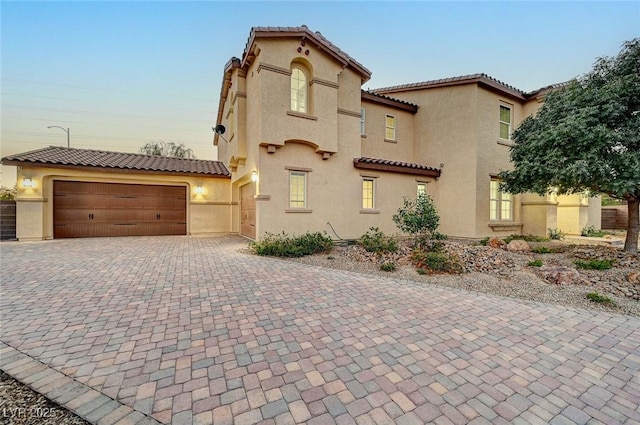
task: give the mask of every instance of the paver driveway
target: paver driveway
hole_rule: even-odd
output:
[[[236,237],[149,237],[72,240],[2,244],[2,339],[3,369],[33,384],[95,423],[109,424],[128,414],[120,423],[166,423],[264,424],[504,423],[640,423],[640,319],[501,298],[340,271],[312,267],[243,253],[246,241]],[[63,382],[60,373],[74,379]],[[95,390],[85,394],[85,385]]]

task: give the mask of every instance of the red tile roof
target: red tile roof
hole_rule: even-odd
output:
[[[51,146],[46,148],[8,156],[2,158],[3,165],[19,165],[23,164],[48,165],[71,167],[89,167],[169,173],[181,173],[225,177],[229,177],[230,173],[222,162],[209,160],[187,159],[139,154]]]
[[[371,91],[367,91],[361,90],[361,99],[383,104],[414,113],[418,112],[418,105],[413,104],[405,101],[393,98],[380,94]]]
[[[364,157],[354,158],[354,167],[361,169],[369,169],[374,170],[395,172],[408,174],[421,175],[436,177],[440,177],[441,173],[441,169],[431,167],[416,163],[411,163],[384,159]]]
[[[281,37],[285,36],[292,37],[305,37],[311,40],[320,48],[324,50],[341,63],[346,66],[350,66],[361,74],[363,83],[371,78],[371,72],[359,62],[325,38],[319,31],[313,32],[305,25],[298,27],[252,27],[249,38],[245,47],[242,60],[245,61],[247,56],[251,53],[252,46],[256,38],[263,37]]]
[[[380,94],[384,94],[423,89],[463,84],[478,83],[483,84],[490,87],[507,93],[522,99],[527,99],[527,94],[520,90],[488,75],[483,73],[475,74],[446,78],[420,82],[393,86],[380,88],[371,91]]]

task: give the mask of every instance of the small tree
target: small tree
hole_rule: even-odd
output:
[[[439,216],[430,196],[425,194],[419,194],[416,200],[404,197],[404,202],[403,207],[399,208],[397,214],[393,215],[392,219],[397,226],[402,232],[415,236],[430,236],[434,234],[439,224]]]
[[[173,142],[149,142],[140,148],[139,152],[148,155],[163,156],[190,159],[196,159],[191,148],[187,148],[183,143],[177,144]]]
[[[500,174],[503,180],[503,189],[511,193],[534,192],[544,196],[553,186],[559,194],[589,192],[593,194],[603,193],[613,198],[626,200],[628,205],[628,226],[624,250],[636,254],[640,224],[639,215],[640,193],[640,39],[635,39],[626,43],[617,57],[598,59],[591,72],[562,89],[550,92],[536,116],[525,119],[513,135],[515,143],[511,150],[511,158],[515,169]]]

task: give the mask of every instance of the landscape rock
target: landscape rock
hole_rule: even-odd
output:
[[[531,248],[527,241],[523,240],[513,239],[515,240],[510,241],[506,247],[508,251],[515,252],[530,252]]]
[[[584,280],[580,274],[575,268],[562,266],[542,266],[539,270],[543,278],[548,282],[559,285],[574,284],[583,284]]]
[[[502,239],[494,237],[494,238],[489,239],[488,243],[487,241],[487,246],[498,249],[502,248],[505,246],[505,242]]]

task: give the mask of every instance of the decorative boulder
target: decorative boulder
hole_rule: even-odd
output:
[[[493,248],[498,248],[496,249],[502,248],[505,244],[505,243],[502,239],[494,237],[493,236],[487,243],[487,245]]]
[[[580,274],[575,268],[559,266],[542,266],[539,270],[543,277],[547,282],[559,285],[572,284],[579,284],[584,283],[584,280]]]
[[[635,283],[640,284],[640,272],[634,272],[636,271],[629,273],[627,276],[627,280],[632,283]]]
[[[508,251],[517,252],[529,252],[532,250],[526,240],[513,240],[508,243],[507,247],[506,247]]]

